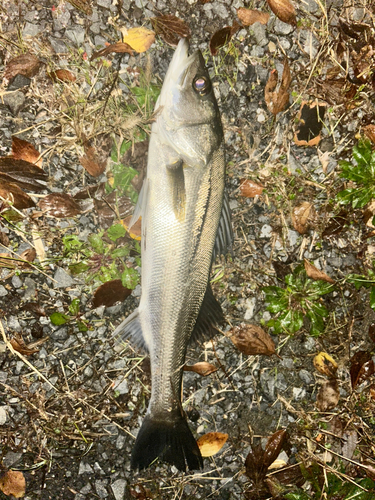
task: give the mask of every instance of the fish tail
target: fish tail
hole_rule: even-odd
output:
[[[146,468],[158,458],[175,466],[182,471],[186,471],[186,464],[189,470],[195,470],[203,468],[203,460],[197,443],[193,436],[191,431],[185,418],[179,414],[175,414],[175,419],[169,413],[164,419],[161,415],[156,418],[150,415],[146,415],[138,434],[132,453],[131,460],[131,465],[132,469],[142,469]]]

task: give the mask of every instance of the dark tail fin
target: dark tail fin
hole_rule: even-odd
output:
[[[157,419],[153,418],[149,415],[146,416],[139,432],[133,450],[131,460],[131,467],[134,469],[142,469],[146,468],[154,461],[158,458],[171,464],[176,466],[180,471],[186,471],[186,464],[189,470],[194,470],[203,468],[203,460],[198,445],[192,434],[184,417],[178,414],[175,419],[171,419],[172,414],[168,414],[166,419],[158,417]]]

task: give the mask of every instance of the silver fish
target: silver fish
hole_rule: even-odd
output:
[[[156,107],[156,119],[152,126],[148,157],[147,174],[132,221],[142,216],[141,251],[142,263],[142,292],[139,307],[113,333],[122,340],[129,338],[150,355],[152,389],[148,409],[134,446],[130,463],[133,469],[148,467],[157,457],[183,470],[203,468],[203,461],[198,446],[188,426],[181,404],[182,376],[188,342],[202,335],[214,333],[214,325],[222,320],[221,307],[213,296],[209,283],[209,277],[212,261],[217,254],[226,252],[232,238],[229,208],[224,193],[225,167],[223,133],[219,111],[207,69],[200,50],[188,55],[189,44],[184,38],[179,43],[168,69]]]

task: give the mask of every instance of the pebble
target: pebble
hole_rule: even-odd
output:
[[[54,278],[55,282],[54,283],[54,287],[55,289],[62,288],[66,288],[73,285],[74,281],[74,279],[63,269],[59,267],[58,267],[55,273]]]
[[[108,495],[107,488],[106,490],[107,482],[104,480],[96,480],[95,483],[95,488],[96,492],[100,498],[106,498]]]
[[[124,498],[126,485],[126,481],[123,479],[118,479],[112,483],[111,486],[112,491],[115,498],[115,500],[123,500]]]
[[[80,475],[86,473],[93,474],[94,472],[94,471],[88,462],[81,461],[79,467],[78,474]]]
[[[9,109],[14,116],[17,116],[23,107],[25,103],[25,97],[23,92],[15,92],[13,93],[6,94],[2,96],[2,98],[4,103]],[[17,78],[18,81],[25,80],[30,80],[24,78],[26,77],[19,78],[19,74],[13,81],[13,84]],[[17,82],[16,85],[20,85]]]
[[[0,406],[0,424],[1,426],[5,425],[5,424],[7,420],[7,407],[5,406]]]
[[[0,285],[0,297],[3,297],[7,295],[8,293],[6,289],[3,285]]]

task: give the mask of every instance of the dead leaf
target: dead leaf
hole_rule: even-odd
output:
[[[311,103],[304,101],[302,103],[297,117],[298,123],[294,138],[295,143],[299,146],[315,146],[320,142],[324,116],[326,109],[326,104],[315,101]]]
[[[79,158],[80,163],[91,176],[96,177],[100,175],[104,172],[106,168],[107,162],[99,159],[97,153],[95,146],[90,146],[85,144],[84,148],[85,152],[84,156],[80,157]]]
[[[200,437],[197,441],[198,446],[200,450],[202,457],[208,457],[212,456],[216,454],[221,450],[228,438],[228,434],[224,433],[216,432],[210,432]]]
[[[234,22],[232,26],[227,26],[218,30],[212,36],[210,40],[209,46],[211,54],[214,56],[218,53],[218,49],[226,45],[231,39],[233,35],[237,32],[240,27],[238,23]]]
[[[10,253],[0,253],[0,268],[2,267],[10,269],[12,269],[16,267],[14,259]]]
[[[265,26],[268,22],[270,16],[268,13],[262,12],[258,10],[254,10],[241,7],[237,9],[237,15],[239,19],[243,26],[249,26],[257,22],[259,22]]]
[[[374,344],[375,342],[375,323],[371,323],[369,326],[368,331],[368,335],[370,339]]]
[[[42,63],[35,55],[30,53],[25,53],[27,54],[22,54],[8,61],[5,69],[4,78],[9,81],[19,74],[31,79],[34,76],[38,73]]]
[[[134,53],[132,49],[127,43],[121,42],[117,42],[104,48],[99,51],[93,53],[90,60],[92,61],[93,60],[100,57],[105,56],[112,53],[127,53],[131,55],[135,54]]]
[[[81,209],[77,202],[69,195],[65,193],[51,193],[44,198],[39,201],[38,205],[41,210],[46,213],[46,215],[58,218],[71,217],[75,217],[81,213]]]
[[[336,379],[329,379],[331,380],[324,381],[318,392],[317,397],[317,406],[319,410],[323,412],[328,411],[334,408],[338,404],[340,395],[339,394],[339,390],[338,383]]]
[[[264,451],[263,461],[266,468],[269,468],[274,462],[277,458],[281,451],[286,441],[287,437],[287,433],[285,429],[281,429],[269,437]]]
[[[0,158],[0,180],[17,184],[20,188],[38,192],[46,189],[46,185],[42,182],[47,182],[48,178],[47,174],[40,168],[34,164],[24,160],[16,159],[9,157]]]
[[[304,266],[308,277],[314,280],[320,280],[333,284],[335,283],[335,281],[322,271],[318,269],[306,259],[304,259]]]
[[[309,202],[304,202],[299,205],[293,208],[292,217],[291,215],[293,227],[301,234],[305,234],[308,230],[314,218],[315,212],[313,205]]]
[[[111,307],[118,302],[122,302],[131,294],[131,290],[123,286],[120,279],[116,279],[107,282],[99,286],[96,290],[93,297],[93,307],[96,308],[103,305],[107,307]]]
[[[65,83],[73,83],[76,81],[76,77],[73,73],[68,70],[64,69],[57,69],[57,70],[49,72],[47,74],[51,80],[55,82],[57,81],[61,81]]]
[[[173,15],[162,15],[150,19],[152,25],[156,33],[161,36],[164,41],[168,44],[172,46],[176,46],[181,38],[189,38],[191,35],[191,31],[189,26],[181,19]]]
[[[277,90],[278,77],[278,73],[276,69],[272,70],[269,77],[265,87],[265,100],[268,110],[276,116],[280,112],[284,110],[287,105],[289,101],[289,89],[291,81],[291,74],[289,64],[287,59],[285,57],[284,62],[284,66],[280,84]]]
[[[126,229],[131,238],[135,240],[140,241],[141,239],[141,232],[142,226],[141,221],[141,217],[132,225],[130,229],[129,230],[129,225],[132,218],[132,216],[131,215],[120,221],[122,224]]]
[[[44,244],[37,227],[36,225],[33,225],[31,232],[31,233],[33,240],[33,244],[37,254],[40,265],[41,263],[42,265],[46,258],[46,252],[44,246]]]
[[[375,367],[370,353],[366,351],[359,351],[353,355],[350,361],[350,373],[352,388],[353,390],[358,385],[362,383],[372,375],[375,373]]]
[[[275,15],[282,21],[291,25],[296,26],[296,12],[294,7],[289,0],[267,0],[270,8]]]
[[[12,496],[16,498],[22,498],[25,494],[26,486],[26,482],[23,473],[19,471],[7,470],[5,474],[0,477],[0,489],[4,494],[8,496]]]
[[[375,125],[371,124],[367,125],[368,126],[363,127],[363,131],[366,136],[371,140],[371,142],[375,143]]]
[[[12,153],[11,157],[16,159],[20,159],[34,164],[41,168],[42,166],[43,159],[39,158],[40,154],[30,142],[20,139],[16,136],[12,136]]]
[[[243,353],[247,355],[256,355],[263,354],[269,356],[275,354],[275,345],[270,335],[258,326],[250,324],[242,323],[241,324],[232,328],[228,333],[234,345]]]
[[[241,196],[249,198],[252,198],[256,196],[261,194],[263,192],[264,188],[262,185],[258,184],[251,180],[247,179],[241,179],[240,184],[239,191]]]
[[[324,375],[328,376],[330,378],[335,378],[338,366],[335,360],[328,354],[324,352],[319,352],[314,358],[313,363],[315,367],[318,371]]]
[[[134,27],[136,28],[125,29],[121,29],[122,35],[122,41],[130,46],[134,50],[139,53],[142,53],[148,50],[155,41],[155,32],[143,27]]]
[[[348,213],[344,208],[334,217],[330,219],[328,224],[325,228],[322,234],[322,238],[333,236],[340,234],[348,223]]]
[[[30,263],[34,261],[36,257],[36,250],[33,248],[29,248],[25,250],[18,256],[25,261],[27,261],[23,264],[22,268],[24,266],[27,266],[27,263]]]
[[[343,435],[342,446],[341,452],[342,456],[350,460],[353,459],[354,453],[357,447],[358,441],[358,435],[356,431],[357,430],[346,430]]]
[[[193,365],[184,365],[184,371],[190,371],[198,374],[204,377],[209,375],[217,371],[218,369],[217,367],[207,362],[198,362]]]
[[[27,344],[24,341],[21,335],[15,333],[14,338],[10,339],[10,343],[15,350],[25,356],[28,356],[33,354],[39,351],[39,349],[33,348],[29,348]]]
[[[5,246],[3,247],[8,247],[10,242],[8,235],[5,232],[1,231],[0,232],[0,245]]]
[[[23,191],[18,185],[12,182],[6,182],[0,178],[0,202],[2,201],[7,203],[11,206],[13,206],[19,210],[35,207],[35,203],[30,196]]]
[[[130,215],[134,210],[134,206],[131,201],[129,197],[125,196],[119,197],[117,191],[113,191],[100,199],[94,199],[94,206],[97,213],[99,217],[99,222],[102,228],[106,228],[112,225],[115,218],[117,219],[119,217],[124,218]]]

